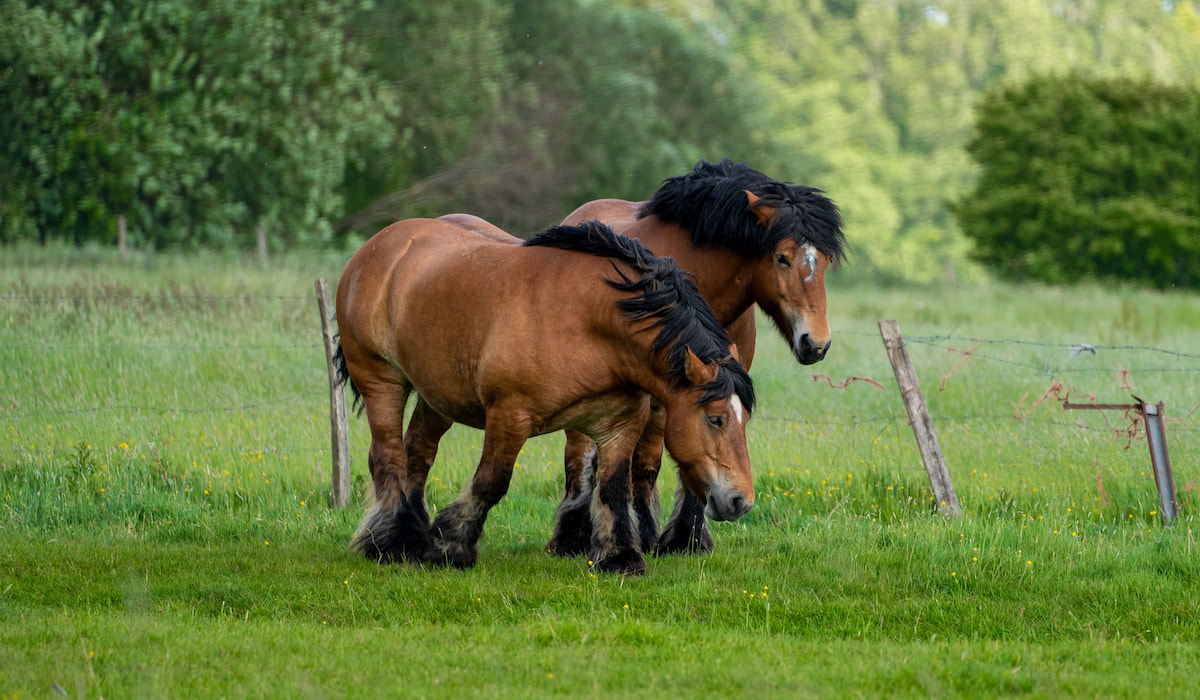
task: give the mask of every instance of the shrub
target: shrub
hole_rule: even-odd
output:
[[[1002,86],[985,93],[978,108],[975,132],[967,150],[983,169],[974,191],[951,208],[965,234],[975,243],[974,257],[1003,276],[1064,283],[1086,278],[1133,282],[1158,287],[1200,287],[1197,263],[1200,259],[1200,90],[1129,79],[1096,79],[1071,75],[1059,77],[1039,77],[1017,86]]]

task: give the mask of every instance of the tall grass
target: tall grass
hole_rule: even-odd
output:
[[[1200,411],[1200,325],[1193,295],[1120,289],[1024,286],[894,287],[835,277],[828,290],[835,341],[827,361],[801,368],[764,321],[752,373],[761,400],[748,432],[758,497],[755,509],[738,523],[714,523],[717,550],[709,556],[653,558],[645,580],[592,575],[584,560],[559,560],[543,553],[561,486],[562,436],[535,437],[524,447],[510,492],[488,519],[478,566],[473,572],[419,571],[371,563],[346,549],[366,498],[366,420],[351,418],[355,500],[346,511],[329,509],[327,387],[313,279],[336,279],[344,256],[301,255],[264,266],[219,256],[119,258],[105,252],[16,248],[0,270],[0,696],[45,697],[51,680],[76,696],[392,694],[399,678],[414,695],[738,693],[753,686],[798,694],[1139,694],[1148,682],[1166,687],[1197,668],[1200,621],[1190,601],[1200,574],[1194,534]],[[882,317],[900,320],[965,514],[954,522],[939,518],[876,327]],[[1033,406],[1056,381],[1103,402],[1165,401],[1171,454],[1182,503],[1180,522],[1162,527],[1146,443],[1120,412],[1064,411],[1053,397]],[[446,506],[464,487],[481,449],[482,433],[457,426],[444,439],[427,495],[432,509]],[[666,470],[660,484],[668,508],[676,478]]]

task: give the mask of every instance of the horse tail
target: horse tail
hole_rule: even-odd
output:
[[[352,408],[361,416],[364,406],[361,394],[350,378],[344,352],[339,338],[335,336],[336,349],[334,354],[333,361],[336,374],[336,379],[338,386],[348,386],[352,394]]]

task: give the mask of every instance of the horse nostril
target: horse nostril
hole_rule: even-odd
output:
[[[730,506],[733,513],[739,516],[746,512],[746,501],[744,497],[740,495],[736,495],[730,499]]]

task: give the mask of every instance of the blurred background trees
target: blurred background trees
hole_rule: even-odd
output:
[[[118,216],[127,216],[131,242],[142,247],[252,246],[261,227],[274,247],[354,244],[396,218],[460,211],[474,212],[521,236],[555,222],[583,201],[598,197],[646,198],[663,178],[685,172],[698,158],[745,160],[772,176],[825,189],[845,212],[856,270],[914,280],[980,276],[995,265],[1004,274],[1062,280],[1084,273],[1073,268],[1053,279],[1021,268],[1029,260],[991,247],[997,223],[971,200],[983,201],[1004,173],[993,169],[985,119],[1002,95],[1050,102],[1007,108],[1051,115],[1058,96],[1020,91],[1045,79],[1095,87],[1092,81],[1126,77],[1128,99],[1166,94],[1194,95],[1200,74],[1200,25],[1194,0],[1133,3],[1116,0],[879,1],[875,0],[567,0],[552,3],[512,0],[282,2],[278,0],[105,2],[0,0],[0,241],[61,239],[112,244]],[[1161,225],[1192,214],[1145,203],[1105,213],[1126,218],[1154,240]],[[1171,234],[1175,259],[1195,249],[1195,229],[1186,224]],[[1118,129],[1105,132],[1095,148],[1141,153]],[[1160,283],[1196,285],[1163,267],[1150,267]],[[1181,166],[1169,171],[1177,189],[1197,188]],[[1139,112],[1138,123],[1161,113],[1162,101]],[[1092,158],[1090,167],[1121,161],[1114,155]],[[1043,237],[1072,235],[1048,228]]]
[[[1071,75],[1035,78],[1020,85],[989,90],[980,106],[977,129],[967,148],[983,168],[975,188],[954,209],[963,229],[974,242],[977,259],[1005,276],[1063,283],[1081,279],[1140,282],[1158,286],[1198,287],[1200,255],[1200,91],[1127,79],[1092,79]]]

